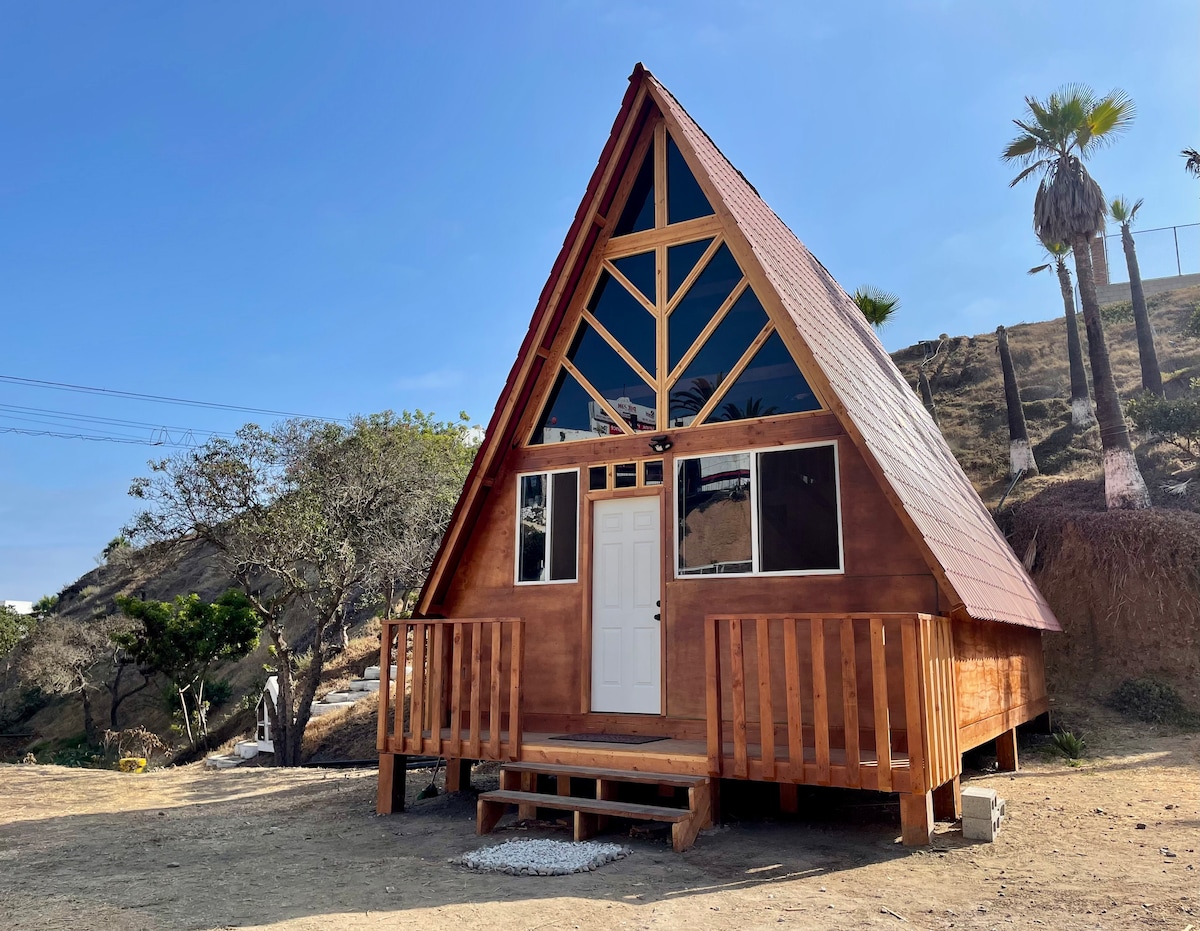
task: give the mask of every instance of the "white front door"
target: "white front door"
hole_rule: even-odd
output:
[[[660,589],[660,536],[658,495],[596,501],[593,510],[592,649],[592,712],[661,714],[661,656]]]

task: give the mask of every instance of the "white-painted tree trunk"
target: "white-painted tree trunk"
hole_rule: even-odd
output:
[[[1103,460],[1106,504],[1108,509],[1143,509],[1151,506],[1148,490],[1137,464],[1132,450],[1118,449],[1109,449],[1104,452]]]
[[[1015,475],[1023,470],[1028,474],[1035,474],[1039,472],[1029,440],[1012,440],[1010,444],[1010,461],[1011,465],[1010,474]]]
[[[1071,398],[1072,425],[1077,428],[1085,428],[1091,426],[1095,421],[1095,417],[1090,399],[1086,397],[1082,398]]]

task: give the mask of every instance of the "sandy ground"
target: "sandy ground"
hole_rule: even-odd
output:
[[[1200,735],[1162,735],[1120,726],[1092,742],[1091,755],[1079,769],[1027,751],[1020,774],[975,774],[969,784],[992,786],[1008,799],[1009,818],[995,844],[966,843],[955,826],[942,824],[932,849],[911,852],[896,843],[896,822],[875,812],[867,818],[810,810],[807,820],[729,823],[703,835],[692,850],[676,856],[660,836],[625,838],[632,856],[592,873],[546,878],[474,874],[447,861],[467,850],[515,836],[567,837],[563,829],[544,824],[521,830],[508,817],[493,838],[475,838],[471,797],[455,794],[415,804],[406,814],[380,818],[373,814],[374,772],[255,769],[209,772],[194,766],[136,776],[44,766],[0,766],[0,929],[442,928],[509,929],[576,928],[889,928],[1123,928],[1200,929]],[[427,781],[414,773],[408,785],[413,794]]]

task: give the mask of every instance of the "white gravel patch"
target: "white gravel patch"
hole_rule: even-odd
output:
[[[568,842],[552,840],[531,839],[527,840],[510,840],[498,845],[481,848],[450,861],[473,870],[488,872],[501,872],[511,875],[527,875],[554,876],[594,870],[601,866],[630,855],[629,849],[613,843],[590,842]]]

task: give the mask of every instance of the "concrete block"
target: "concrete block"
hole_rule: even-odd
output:
[[[380,688],[380,679],[353,679],[350,684],[350,690],[353,692],[377,692]]]
[[[371,666],[364,669],[363,678],[368,679],[373,679],[378,680],[380,677],[380,666]]]
[[[990,819],[998,810],[998,798],[995,790],[975,787],[962,789],[962,804],[963,818],[984,819]]]
[[[343,702],[328,702],[314,703],[311,708],[311,716],[316,717],[331,713],[348,709],[353,707],[357,703],[353,701],[345,701]]]
[[[331,703],[354,702],[362,698],[364,693],[356,693],[349,691],[337,691],[328,693],[321,699],[321,703]]]
[[[1006,817],[1006,800],[1002,798],[998,800],[998,810],[1000,818],[1002,819]]]
[[[257,755],[259,751],[259,746],[257,740],[246,740],[235,743],[234,753],[243,759],[250,759]]]
[[[991,818],[963,818],[962,825],[963,835],[965,839],[993,842],[1000,828],[1000,818],[998,814]]]
[[[207,769],[226,769],[238,766],[243,761],[240,757],[232,755],[213,755],[206,758],[203,765]]]

